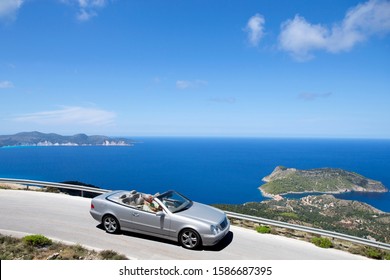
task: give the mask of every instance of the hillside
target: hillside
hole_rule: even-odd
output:
[[[11,135],[4,135],[0,136],[0,147],[5,146],[96,146],[100,145],[105,146],[109,146],[113,145],[120,146],[128,146],[133,145],[133,141],[129,139],[125,138],[114,138],[106,136],[99,135],[95,135],[89,136],[85,134],[78,134],[71,136],[63,136],[58,134],[52,133],[48,133],[48,134],[35,131],[31,132],[23,132]]]
[[[263,178],[265,184],[260,187],[260,189],[265,196],[270,196],[281,195],[289,193],[307,193],[311,192],[328,193],[337,193],[353,191],[362,192],[386,192],[387,189],[381,182],[370,179],[356,173],[336,168],[322,168],[306,170],[301,170],[293,168],[288,168],[277,166],[271,174]]]
[[[331,195],[324,194],[317,196],[307,196],[300,199],[282,200],[269,200],[261,202],[253,202],[237,205],[214,205],[221,209],[276,220],[334,231],[364,238],[374,239],[383,242],[390,243],[390,213],[383,212],[367,204],[356,201],[338,199]]]

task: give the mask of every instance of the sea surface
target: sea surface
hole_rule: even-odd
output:
[[[380,181],[390,190],[390,140],[346,140],[324,139],[271,139],[249,138],[141,138],[134,146],[54,147],[8,147],[0,148],[0,177],[61,182],[70,180],[83,182],[107,189],[134,189],[152,194],[170,189],[174,189],[194,200],[208,204],[219,203],[227,203],[234,204],[266,200],[257,188],[263,184],[262,178],[271,173],[276,166],[280,165],[302,169],[327,167],[340,168],[358,173],[369,178]],[[390,212],[390,192],[378,194],[351,193],[336,195],[340,198],[357,200],[368,203],[381,210]]]

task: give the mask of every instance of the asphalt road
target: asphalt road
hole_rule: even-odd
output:
[[[90,199],[59,194],[17,190],[0,190],[0,233],[19,237],[28,234],[41,234],[58,241],[80,244],[85,247],[99,250],[104,249],[112,250],[127,255],[130,259],[151,260],[175,260],[179,259],[188,260],[279,260],[345,260],[364,259],[366,258],[333,249],[325,249],[319,248],[310,243],[279,236],[260,234],[254,231],[232,226],[231,231],[223,241],[216,246],[195,251],[184,249],[174,242],[167,241],[138,234],[126,233],[115,235],[107,234],[89,214]]]

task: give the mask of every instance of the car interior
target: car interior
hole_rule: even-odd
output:
[[[133,190],[129,192],[129,193],[121,195],[119,198],[119,202],[123,202],[122,203],[136,208],[139,209],[151,212],[154,212],[151,208],[145,207],[145,200],[149,197],[155,197],[160,194],[158,193],[157,193],[153,196],[152,195],[138,192],[135,190]]]

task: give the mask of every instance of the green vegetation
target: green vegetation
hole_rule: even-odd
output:
[[[20,239],[8,236],[0,235],[0,259],[3,260],[127,260],[126,256],[122,255],[110,250],[107,250],[99,252],[92,250],[88,250],[80,245],[65,245],[61,243],[55,242],[42,235],[30,235]]]
[[[383,192],[387,190],[381,183],[364,177],[356,173],[334,168],[322,168],[306,170],[300,170],[278,166],[271,174],[263,179],[267,183],[261,186],[262,191],[273,195],[291,193],[318,192],[322,193],[352,191],[366,191]]]
[[[375,248],[367,248],[365,254],[367,257],[375,259],[382,259],[383,255],[382,257],[382,252],[379,250]]]
[[[280,214],[280,215],[284,217],[298,220],[299,218],[297,213],[291,212],[284,212]]]
[[[280,221],[333,231],[363,238],[373,238],[381,242],[390,243],[390,213],[384,213],[366,204],[355,201],[337,199],[331,195],[320,195],[318,196],[308,196],[301,199],[291,200],[280,200],[282,201],[271,200],[234,205],[225,204],[213,205],[223,210]]]
[[[369,258],[380,260],[390,260],[390,252],[388,251],[381,250],[377,248],[370,247],[366,247],[362,254],[363,255]]]
[[[330,239],[321,237],[313,237],[311,240],[312,243],[319,247],[324,248],[329,248],[333,247],[333,245]]]
[[[318,237],[318,235],[313,233],[309,233],[291,229],[282,228],[274,226],[266,226],[269,227],[269,233],[310,242],[322,248],[334,248],[334,249],[346,251],[350,253],[363,256],[374,259],[390,260],[390,251],[369,246],[356,244],[356,243],[335,238],[330,239],[322,237]],[[262,231],[263,224],[262,226],[257,223],[239,219],[230,218],[231,224],[237,226],[243,227],[256,230],[257,232]]]
[[[43,247],[48,246],[52,244],[52,240],[42,235],[29,235],[22,238],[23,242],[27,245],[30,245],[36,247]]]
[[[261,233],[266,234],[271,233],[271,228],[268,226],[263,225],[261,226],[256,227],[256,231],[259,233]]]
[[[105,250],[100,252],[100,255],[103,260],[121,260],[128,259],[121,255],[120,255],[114,251],[110,250]]]

